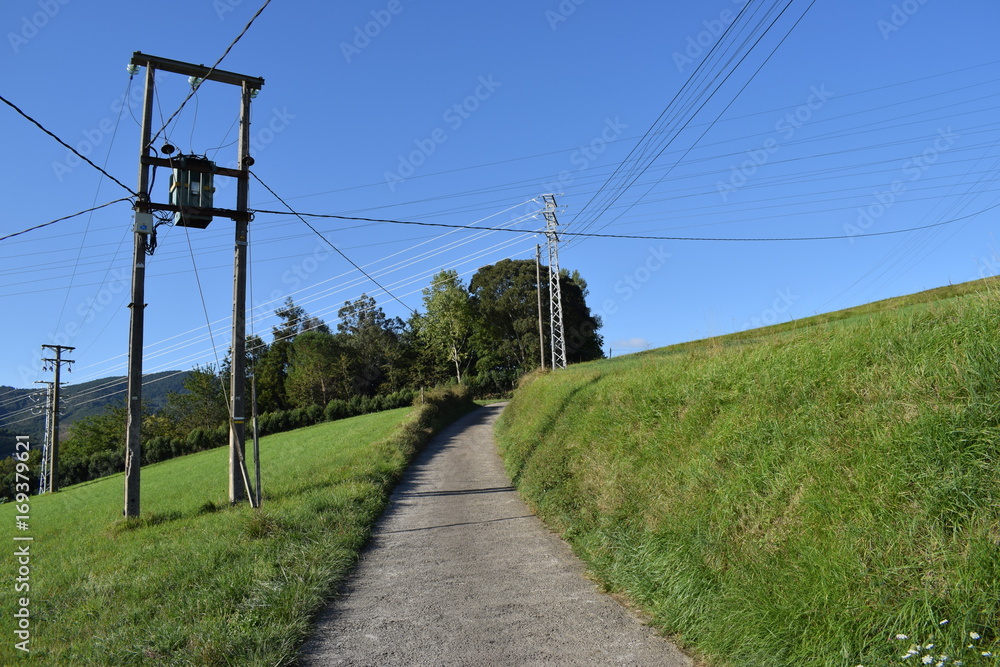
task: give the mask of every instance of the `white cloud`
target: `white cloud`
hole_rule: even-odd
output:
[[[613,342],[612,347],[614,349],[628,349],[643,350],[650,347],[650,342],[644,338],[632,338],[628,339],[617,340]]]

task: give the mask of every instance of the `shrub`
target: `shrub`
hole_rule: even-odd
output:
[[[348,409],[348,404],[344,401],[340,399],[332,399],[327,405],[324,412],[324,416],[327,421],[333,421],[345,418],[350,416]]]

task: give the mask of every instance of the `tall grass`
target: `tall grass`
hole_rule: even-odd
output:
[[[507,471],[545,519],[560,530],[609,589],[625,593],[648,611],[656,625],[714,665],[833,666],[911,664],[895,636],[932,637],[943,655],[997,650],[1000,619],[1000,296],[984,292],[893,308],[887,305],[855,317],[772,332],[734,346],[719,341],[598,362],[528,379],[497,423]],[[975,652],[966,650],[970,631],[980,636]]]
[[[11,664],[16,657],[51,665],[289,665],[310,628],[313,616],[348,572],[384,507],[388,491],[430,433],[475,405],[459,392],[429,393],[425,405],[358,417],[263,438],[261,444],[264,478],[264,507],[228,506],[226,447],[145,467],[142,472],[142,517],[122,521],[122,477],[118,475],[31,499],[31,654],[26,656],[13,649],[12,631],[0,646],[0,664]],[[4,595],[0,612],[8,628],[16,596]],[[0,522],[13,527],[14,507],[0,505]]]

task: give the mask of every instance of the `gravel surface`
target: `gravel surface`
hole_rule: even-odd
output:
[[[584,578],[584,568],[568,546],[535,518],[510,485],[493,443],[492,425],[504,406],[494,405],[476,410],[439,434],[422,453],[394,492],[389,508],[375,529],[373,540],[336,601],[321,614],[315,634],[302,648],[300,665],[438,666],[443,665],[654,665],[666,667],[691,667],[692,661]]]

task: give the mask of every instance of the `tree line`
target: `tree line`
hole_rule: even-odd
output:
[[[465,385],[479,398],[508,395],[522,376],[550,359],[548,277],[543,268],[539,285],[534,260],[505,260],[479,269],[466,284],[453,269],[440,272],[423,291],[422,311],[414,311],[407,320],[388,316],[372,296],[364,294],[340,307],[334,329],[289,298],[274,312],[279,321],[271,330],[270,343],[253,334],[246,339],[246,393],[248,407],[255,395],[262,435],[363,413],[409,405],[422,389],[451,383]],[[184,392],[169,394],[166,407],[157,412],[144,411],[142,419],[142,464],[154,462],[228,443],[230,368],[228,359],[220,366],[195,367],[187,376]],[[124,470],[125,408],[121,404],[109,406],[103,413],[75,422],[61,447],[60,484],[71,484]],[[586,302],[587,285],[578,272],[562,271],[560,281],[567,363],[575,363],[603,358],[600,318],[592,314]],[[542,337],[539,333],[539,298],[542,306]]]

